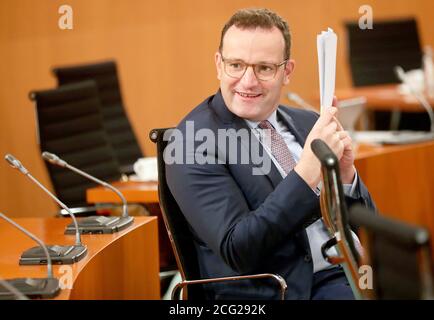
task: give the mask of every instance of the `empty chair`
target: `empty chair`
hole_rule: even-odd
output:
[[[354,206],[350,211],[350,222],[360,228],[361,239],[364,250],[362,264],[372,267],[372,289],[362,290],[363,295],[369,299],[433,299],[432,265],[429,232],[424,228],[411,225],[374,214],[364,207]]]
[[[228,277],[201,279],[199,264],[192,231],[189,225],[172,194],[166,182],[166,175],[165,162],[163,157],[163,153],[168,141],[167,137],[171,135],[169,129],[155,129],[150,132],[150,137],[153,142],[157,144],[158,169],[159,199],[163,217],[167,232],[169,236],[176,259],[177,264],[182,280],[175,287],[172,292],[172,299],[179,299],[180,289],[183,289],[183,297],[192,300],[205,300],[207,297],[202,285],[211,283],[237,281],[241,281],[247,279],[270,279],[276,282],[276,290],[280,292],[280,296],[283,300],[286,289],[286,283],[284,279],[278,275],[270,274],[263,274],[236,276]],[[166,132],[166,140],[164,138]]]
[[[57,67],[52,70],[57,78],[59,85],[67,84],[81,81],[91,79],[95,80],[101,101],[104,125],[108,133],[110,141],[113,146],[116,158],[120,164],[120,172],[128,174],[133,172],[133,164],[139,158],[144,157],[136,138],[125,110],[121,93],[116,64],[113,60],[100,63],[73,66]]]
[[[353,85],[357,87],[384,84],[395,84],[400,82],[394,71],[395,66],[401,66],[406,71],[414,69],[420,69],[422,64],[422,52],[416,19],[410,17],[390,20],[383,20],[375,19],[373,29],[360,29],[358,22],[349,22],[345,24],[347,35],[348,58]],[[429,116],[424,113],[401,112],[397,110],[392,113],[388,111],[374,111],[372,119],[376,130],[429,130]]]
[[[422,58],[422,53],[417,26],[417,21],[413,18],[405,18],[407,19],[385,20],[381,20],[375,19],[373,29],[360,29],[358,22],[352,22],[344,23],[347,31],[348,56],[353,85],[357,87],[371,85],[393,83],[398,83],[399,81],[394,72],[394,67],[398,65],[402,66],[406,71],[408,70],[421,68]]]
[[[31,92],[30,97],[35,103],[37,122],[37,128],[40,150],[55,153],[72,165],[77,167],[105,181],[114,181],[119,179],[121,175],[118,163],[103,125],[101,113],[101,105],[99,100],[97,87],[94,81],[90,80],[82,82],[61,86],[55,89]],[[78,207],[86,206],[86,189],[96,185],[72,171],[45,163],[49,173],[56,195],[69,206]]]

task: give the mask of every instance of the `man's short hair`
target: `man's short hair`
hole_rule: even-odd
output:
[[[289,59],[290,55],[291,39],[290,31],[287,22],[281,17],[275,13],[269,10],[264,8],[259,9],[253,8],[248,9],[242,9],[237,11],[228,21],[224,26],[221,33],[220,45],[219,46],[219,51],[222,52],[223,46],[223,40],[224,36],[229,28],[234,25],[239,28],[244,29],[253,29],[257,27],[265,29],[271,29],[274,27],[278,28],[282,33],[285,42],[284,57],[285,59]]]

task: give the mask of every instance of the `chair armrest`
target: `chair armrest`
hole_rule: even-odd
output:
[[[328,262],[333,265],[341,264],[345,262],[345,260],[340,256],[329,256],[328,254],[328,250],[337,245],[338,243],[336,236],[331,238],[327,241],[321,246],[321,252],[324,259]]]
[[[172,291],[172,300],[178,300],[180,290],[185,287],[189,285],[200,284],[212,283],[221,282],[242,280],[249,279],[255,279],[270,278],[275,280],[279,284],[280,288],[281,296],[281,300],[284,300],[285,290],[286,292],[287,286],[286,281],[279,275],[264,273],[266,274],[261,274],[238,276],[231,276],[227,277],[211,278],[195,280],[184,280],[180,282],[176,285]]]

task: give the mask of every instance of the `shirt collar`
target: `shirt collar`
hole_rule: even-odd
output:
[[[268,120],[275,129],[278,130],[279,127],[277,121],[277,110],[272,111],[274,112],[265,120]],[[248,125],[251,129],[257,129],[259,124],[262,121],[253,121],[245,119],[244,119]]]

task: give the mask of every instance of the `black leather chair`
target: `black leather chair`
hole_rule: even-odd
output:
[[[373,29],[360,29],[357,21],[346,22],[345,26],[347,33],[347,53],[353,85],[356,87],[383,84],[395,84],[400,82],[394,71],[395,66],[402,66],[405,71],[421,68],[422,62],[422,52],[416,19],[410,17],[390,20],[383,20],[375,19]],[[428,115],[424,113],[377,111],[373,111],[373,116],[374,128],[378,130],[429,130],[430,124]]]
[[[53,71],[58,80],[58,84],[61,85],[73,83],[91,79],[96,82],[101,102],[104,125],[108,133],[109,139],[113,146],[115,155],[120,165],[120,170],[122,173],[129,174],[134,172],[133,167],[134,162],[144,156],[138,143],[124,107],[118,76],[117,67],[115,61],[108,61],[100,63],[70,66],[55,67]]]
[[[361,265],[366,265],[372,268],[373,282],[372,290],[361,290],[366,299],[433,299],[433,274],[429,232],[424,228],[414,226],[388,218],[373,214],[367,208],[356,205],[350,209],[350,222],[359,227],[364,253]]]
[[[353,83],[355,87],[362,86],[392,83],[398,83],[399,81],[394,72],[394,67],[398,65],[402,66],[406,71],[413,69],[421,68],[422,58],[422,53],[416,20],[412,18],[389,20],[381,20],[375,19],[373,29],[360,29],[358,22],[347,22],[345,25],[347,32],[348,56]]]
[[[286,290],[286,283],[284,279],[278,275],[270,274],[262,274],[239,276],[217,278],[201,279],[199,268],[199,264],[192,233],[189,225],[174,198],[166,182],[165,165],[163,157],[163,153],[168,141],[167,137],[170,133],[171,128],[164,129],[153,129],[150,133],[150,139],[157,145],[158,167],[159,199],[163,217],[167,232],[169,236],[176,259],[177,264],[182,280],[174,288],[172,292],[172,300],[179,300],[181,289],[183,290],[183,298],[187,298],[190,300],[202,300],[206,299],[206,295],[201,284],[221,282],[235,281],[258,278],[256,279],[270,278],[275,280],[280,289],[282,300]],[[166,139],[163,138],[166,133]]]
[[[72,165],[77,167],[105,181],[117,181],[121,176],[118,163],[103,125],[101,113],[101,106],[95,81],[89,80],[87,81],[61,86],[55,89],[29,92],[30,99],[34,101],[37,121],[37,132],[40,150],[55,153]],[[69,206],[75,207],[75,213],[88,213],[96,208],[87,207],[86,200],[86,189],[95,186],[95,184],[71,171],[60,167],[51,165],[44,161],[52,182],[56,195]]]
[[[351,232],[352,228],[349,221],[347,201],[343,191],[343,187],[340,176],[339,162],[336,156],[324,141],[316,138],[311,144],[312,150],[317,157],[321,164],[323,183],[321,191],[320,200],[321,212],[323,220],[330,236],[330,240],[323,244],[321,250],[324,258],[333,265],[342,265],[352,289],[354,295],[357,300],[363,298],[359,286],[359,266],[360,256]],[[335,245],[338,252],[338,256],[330,256],[327,251]]]
[[[429,234],[426,229],[415,227],[383,217],[359,204],[355,204],[348,210],[343,192],[343,187],[340,178],[338,161],[336,157],[324,142],[320,140],[313,140],[312,149],[322,164],[323,182],[321,193],[321,212],[326,225],[333,237],[323,245],[322,252],[325,258],[332,264],[343,264],[354,293],[357,299],[433,299],[433,292],[431,254],[429,243]],[[358,231],[363,247],[360,253],[357,248],[350,232],[351,228]],[[340,256],[331,256],[327,254],[328,249],[336,245]],[[369,289],[369,279],[372,275],[372,287]]]

